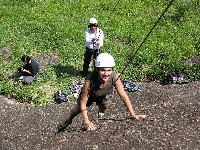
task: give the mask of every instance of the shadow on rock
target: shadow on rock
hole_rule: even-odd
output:
[[[87,129],[85,128],[80,128],[68,127],[68,128],[61,132],[58,132],[58,131],[54,134],[56,135],[64,133],[68,132],[66,133],[80,132],[87,131]]]

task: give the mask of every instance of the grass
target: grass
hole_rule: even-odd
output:
[[[28,102],[34,105],[44,105],[53,101],[53,93],[59,89],[64,89],[69,92],[69,87],[75,80],[84,80],[80,78],[77,79],[78,73],[82,68],[83,56],[85,45],[84,32],[86,29],[89,18],[94,17],[98,19],[100,27],[104,30],[105,35],[104,46],[101,52],[109,52],[115,57],[117,65],[115,71],[121,72],[132,56],[161,13],[165,8],[169,2],[168,0],[151,1],[147,0],[137,0],[133,2],[128,0],[118,1],[111,0],[107,1],[103,0],[97,1],[90,0],[86,1],[82,0],[64,0],[47,0],[43,1],[39,0],[26,0],[18,1],[0,0],[0,22],[0,46],[2,54],[0,58],[0,71],[1,93],[9,97],[13,97],[22,102]],[[199,25],[199,4],[198,0],[176,0],[164,16],[146,42],[137,54],[133,58],[122,76],[123,79],[143,81],[147,75],[155,75],[159,81],[171,71],[178,70],[185,71],[189,76],[190,80],[199,80],[200,76],[199,69],[199,65],[195,66],[188,66],[183,64],[182,61],[200,54],[199,45],[200,34]],[[51,80],[44,80],[44,82],[35,82],[28,86],[21,88],[14,88],[13,85],[17,79],[8,79],[5,74],[15,74],[18,66],[22,65],[19,58],[24,54],[34,57],[45,53],[53,53],[59,57],[59,62],[43,67],[44,72],[51,76]],[[9,56],[6,60],[2,50],[6,45],[11,45]]]

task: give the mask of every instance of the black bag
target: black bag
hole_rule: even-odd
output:
[[[173,71],[175,72],[170,72],[163,81],[163,83],[164,85],[169,84],[185,84],[189,82],[190,81],[186,78],[188,78],[186,73],[182,72],[178,71],[180,72],[176,71],[178,72]]]
[[[67,93],[63,90],[59,90],[61,91],[58,91],[54,94],[55,102],[59,104],[63,102],[67,102],[68,100],[68,98]]]

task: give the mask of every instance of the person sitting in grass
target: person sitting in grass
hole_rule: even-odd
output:
[[[90,76],[87,77],[81,92],[78,99],[77,100],[77,105],[72,110],[69,116],[58,128],[58,132],[63,132],[68,125],[72,123],[73,118],[79,114],[79,113],[83,113],[82,114],[87,130],[95,130],[96,128],[94,124],[89,120],[87,112],[88,112],[86,108],[91,106],[94,101],[98,106],[99,111],[98,112],[98,116],[99,120],[104,118],[104,113],[107,108],[107,104],[108,100],[110,94],[113,94],[113,86],[115,87],[118,93],[125,105],[128,109],[132,118],[138,119],[142,118],[142,119],[146,118],[146,115],[137,115],[133,108],[130,100],[124,89],[121,81],[118,75],[113,71],[113,67],[115,66],[115,61],[113,57],[110,54],[106,53],[102,53],[97,56],[97,57],[95,61],[95,69]]]
[[[18,68],[18,70],[21,74],[22,76],[19,78],[26,84],[28,84],[32,82],[39,74],[40,69],[39,64],[37,61],[30,57],[26,55],[24,55],[21,57],[21,61],[24,62],[24,65]]]

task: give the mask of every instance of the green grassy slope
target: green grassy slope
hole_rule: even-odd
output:
[[[98,19],[100,27],[104,30],[105,36],[104,46],[101,52],[109,52],[115,57],[117,65],[116,71],[121,72],[132,56],[161,13],[166,7],[169,2],[168,0],[151,1],[147,0],[138,0],[134,1],[126,0],[117,1],[111,0],[102,0],[96,1],[90,0],[86,1],[82,0],[57,0],[59,1],[47,0],[43,1],[39,0],[28,0],[18,1],[0,0],[0,47],[1,49],[8,45],[12,46],[8,63],[1,54],[0,61],[0,70],[1,94],[14,97],[20,101],[29,101],[37,105],[43,105],[53,100],[52,95],[58,89],[64,89],[68,90],[71,83],[77,79],[78,73],[82,68],[83,59],[83,55],[85,47],[84,32],[86,30],[88,19],[95,16]],[[186,59],[200,54],[199,45],[200,34],[199,25],[199,4],[198,0],[176,0],[164,16],[138,53],[134,57],[122,76],[123,79],[142,80],[148,75],[156,76],[160,80],[169,72],[175,70],[184,70],[189,76],[192,81],[200,78],[199,65],[195,66],[189,66],[183,65],[182,61]],[[45,82],[36,82],[28,86],[21,88],[14,88],[13,85],[16,81],[15,79],[9,79],[4,76],[8,73],[12,74],[17,72],[16,68],[21,65],[20,58],[24,53],[34,57],[44,53],[53,53],[59,57],[59,62],[55,64],[49,65],[42,69],[51,76],[51,80],[45,80]]]

